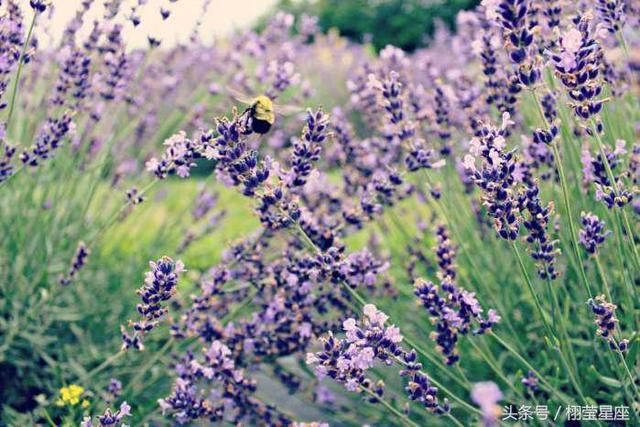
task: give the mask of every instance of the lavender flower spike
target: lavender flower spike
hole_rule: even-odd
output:
[[[291,157],[292,167],[285,178],[288,187],[299,187],[305,185],[313,167],[313,163],[319,160],[322,144],[326,139],[329,121],[329,116],[322,111],[322,108],[315,111],[307,110],[306,126],[302,133],[302,137],[294,142]]]
[[[617,307],[614,303],[607,302],[604,295],[600,295],[586,301],[591,308],[596,318],[595,323],[597,326],[597,335],[603,338],[609,343],[609,347],[613,350],[618,350],[622,352],[626,351],[628,348],[629,340],[627,339],[616,340],[616,329],[619,321],[616,316],[616,311]]]
[[[620,31],[625,22],[625,0],[596,0],[596,8],[604,26],[611,34]]]
[[[127,402],[123,402],[120,406],[119,410],[114,412],[109,408],[106,409],[103,415],[98,416],[98,424],[93,424],[91,417],[85,417],[79,426],[84,427],[109,427],[117,425],[121,422],[123,418],[131,416],[131,406]],[[120,424],[123,426],[125,424]]]
[[[599,217],[589,211],[589,213],[581,212],[581,220],[583,227],[579,232],[579,242],[589,254],[594,254],[598,252],[598,248],[603,244],[606,238],[611,232],[610,230],[605,231],[605,223],[599,219]]]
[[[307,363],[315,366],[316,375],[320,378],[329,377],[341,384],[348,390],[354,392],[369,390],[377,396],[383,395],[383,384],[379,382],[375,384],[367,375],[368,370],[374,367],[377,360],[388,366],[399,364],[404,367],[399,372],[400,376],[410,378],[405,389],[409,400],[419,402],[430,412],[441,414],[447,413],[450,409],[446,398],[441,406],[437,401],[437,388],[432,386],[428,377],[422,370],[422,365],[418,362],[415,350],[407,351],[400,346],[403,338],[398,327],[384,325],[389,317],[370,303],[363,307],[364,317],[359,320],[349,318],[343,322],[343,329],[347,336],[343,339],[336,338],[331,332],[321,338],[323,349],[319,352],[307,354]],[[370,402],[375,403],[375,398]]]
[[[483,416],[483,426],[487,427],[498,426],[498,418],[500,415],[500,408],[497,404],[504,396],[498,387],[493,381],[475,383],[471,392],[471,397],[474,402],[480,406]]]
[[[83,242],[79,242],[72,262],[68,272],[66,276],[62,276],[59,281],[61,285],[65,286],[70,284],[73,279],[79,271],[79,270],[83,268],[86,263],[86,260],[90,253],[90,251]]]
[[[179,275],[185,271],[184,264],[180,261],[175,261],[169,257],[164,256],[156,262],[149,262],[151,270],[145,274],[145,282],[144,286],[138,289],[137,292],[142,301],[136,308],[142,319],[131,323],[135,334],[131,337],[123,326],[122,331],[123,349],[128,349],[133,347],[139,350],[143,349],[143,336],[158,325],[160,319],[168,312],[168,308],[162,304],[172,298],[175,293]]]
[[[466,335],[471,331],[475,335],[483,334],[501,320],[500,316],[493,309],[488,310],[486,318],[482,315],[483,310],[473,293],[457,287],[449,277],[444,277],[440,287],[430,282],[418,278],[414,285],[414,293],[420,300],[423,306],[432,317],[431,320],[436,329],[431,333],[431,338],[436,342],[438,350],[444,355],[446,364],[451,365],[457,363],[460,359],[457,347],[460,335]],[[471,328],[475,321],[478,326],[472,331]]]

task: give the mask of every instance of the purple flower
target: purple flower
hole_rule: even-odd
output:
[[[611,33],[615,33],[621,30],[625,22],[625,7],[626,5],[624,0],[596,0],[596,9],[598,12],[601,20],[607,30]]]
[[[480,128],[479,136],[472,139],[470,143],[470,153],[464,157],[464,166],[469,172],[475,184],[482,189],[484,203],[488,210],[489,215],[493,218],[496,231],[501,238],[514,241],[518,236],[521,220],[517,214],[517,201],[514,191],[515,178],[514,174],[516,165],[513,151],[505,151],[507,130],[513,123],[510,119],[509,113],[503,113],[503,124],[499,127],[484,125]],[[475,164],[479,159],[480,165]]]
[[[66,98],[71,93],[71,98],[75,100],[75,104],[69,106],[77,110],[87,96],[91,86],[90,72],[91,66],[91,57],[76,49],[69,48],[61,52],[63,59],[61,64],[57,82],[56,82],[54,95],[50,99],[51,104],[56,107],[64,107],[68,102]]]
[[[287,172],[283,178],[288,187],[299,187],[305,185],[313,167],[313,163],[319,160],[322,145],[326,138],[329,122],[329,116],[322,111],[322,108],[315,111],[308,110],[307,114],[306,125],[302,133],[302,137],[294,141],[292,151],[290,156],[291,170]]]
[[[388,316],[371,304],[366,304],[363,309],[364,316],[360,321],[350,317],[342,323],[346,334],[346,339],[338,339],[330,332],[321,338],[322,350],[315,353],[307,353],[306,363],[314,366],[316,374],[319,378],[330,377],[350,391],[356,392],[368,389],[377,396],[382,396],[384,392],[384,385],[381,381],[376,384],[367,376],[367,371],[376,366],[376,361],[388,366],[398,364],[403,367],[399,372],[400,376],[409,378],[405,390],[410,400],[420,402],[428,411],[438,414],[446,413],[450,409],[446,398],[442,406],[438,402],[436,388],[432,386],[428,378],[424,373],[414,350],[406,351],[399,345],[403,338],[398,327],[393,325],[385,326]],[[376,398],[370,398],[371,403],[376,403]]]
[[[528,371],[528,373],[523,377],[521,382],[525,386],[527,390],[533,394],[537,393],[539,390],[539,380],[536,374],[532,371]]]
[[[190,421],[198,419],[207,415],[210,411],[207,403],[196,395],[197,389],[187,379],[178,378],[175,382],[171,395],[166,398],[157,400],[160,408],[161,408],[163,415],[170,410],[173,414],[173,416],[178,424],[184,424]]]
[[[533,133],[533,142],[536,144],[541,144],[550,145],[559,134],[559,127],[557,118],[556,99],[555,94],[550,92],[544,95],[541,100],[541,104],[546,122],[550,124],[548,129],[536,128]],[[552,153],[551,155],[551,161],[553,161]]]
[[[525,216],[522,223],[528,233],[526,237],[526,241],[530,246],[530,251],[531,256],[538,266],[538,275],[543,279],[555,280],[559,275],[555,268],[555,260],[559,253],[559,249],[555,248],[558,242],[549,236],[548,231],[550,216],[553,212],[554,204],[550,203],[545,206],[541,202],[539,194],[540,190],[536,182],[526,186],[518,196],[518,200],[522,215]]]
[[[178,424],[186,424],[206,419],[210,423],[221,422],[226,419],[237,423],[246,418],[249,424],[254,425],[259,419],[267,424],[288,425],[292,422],[272,406],[262,403],[254,394],[256,390],[256,382],[247,376],[244,370],[235,364],[236,352],[219,340],[215,340],[197,356],[193,351],[189,350],[177,361],[175,369],[177,376],[171,394],[158,402],[163,414],[169,412]],[[226,333],[233,334],[235,330],[231,325]]]
[[[436,253],[438,265],[440,269],[439,275],[443,279],[447,279],[451,281],[455,280],[457,272],[457,267],[454,262],[456,254],[456,249],[449,237],[449,233],[445,225],[439,225],[436,229],[436,238],[437,242]]]
[[[351,287],[356,288],[360,286],[371,288],[375,285],[378,276],[386,271],[389,267],[389,263],[379,261],[367,250],[351,253],[344,262],[341,268],[341,272],[344,276],[347,282]]]
[[[30,0],[30,5],[32,9],[33,9],[35,13],[41,13],[45,12],[48,6],[50,5],[51,1],[49,0]]]
[[[4,142],[4,145],[2,157],[0,157],[0,183],[9,179],[14,172],[14,166],[10,163],[16,151],[15,147]]]
[[[457,287],[449,277],[444,277],[440,287],[430,282],[419,279],[414,282],[414,293],[420,300],[423,306],[432,317],[432,321],[436,328],[431,334],[431,338],[437,343],[437,348],[445,357],[445,361],[449,366],[458,362],[460,358],[457,347],[460,334],[464,335],[468,334],[473,323],[477,323],[477,328],[472,331],[474,335],[482,334],[489,330],[501,320],[494,310],[489,310],[486,319],[482,314],[483,310],[473,293]]]
[[[98,416],[98,424],[96,425],[93,424],[91,417],[85,417],[81,423],[81,427],[109,427],[118,425],[122,421],[124,417],[128,417],[131,416],[131,407],[126,403],[128,402],[123,402],[118,410],[114,412],[108,407],[103,414]]]
[[[500,415],[500,407],[496,404],[504,397],[498,386],[493,382],[487,382],[475,383],[471,391],[471,397],[474,402],[480,406],[483,416],[483,425],[486,427],[498,426],[498,418]]]
[[[69,269],[66,275],[61,277],[59,281],[61,285],[65,286],[69,285],[77,274],[84,266],[90,253],[90,251],[83,242],[79,242],[74,256]]]
[[[628,339],[616,339],[616,330],[619,322],[616,316],[617,305],[607,302],[604,295],[599,295],[592,299],[589,299],[587,302],[596,318],[595,323],[597,327],[596,334],[608,342],[609,346],[612,350],[620,351],[622,352],[627,350],[629,341]]]
[[[167,139],[164,143],[166,147],[161,159],[152,158],[146,162],[145,166],[147,170],[154,173],[157,178],[161,179],[165,179],[169,174],[174,173],[182,178],[189,176],[190,167],[196,166],[193,160],[201,156],[196,150],[196,146],[191,140],[187,139],[184,132],[180,132]]]
[[[135,187],[131,187],[131,188],[127,190],[126,194],[127,202],[134,206],[140,204],[145,200],[144,194],[140,194],[137,188]]]
[[[327,387],[321,384],[319,384],[314,391],[314,398],[317,403],[321,405],[332,405],[335,401],[335,396],[331,390]]]
[[[606,159],[599,153],[593,158],[587,146],[583,148],[581,159],[583,166],[583,181],[586,186],[592,182],[596,189],[595,194],[596,200],[602,201],[609,210],[615,207],[623,207],[629,203],[634,199],[634,194],[633,190],[627,189],[623,181],[623,177],[627,174],[627,170],[615,175],[619,167],[622,163],[623,158],[627,153],[625,140],[617,140],[614,151],[607,147],[604,148]],[[608,162],[612,172],[615,184],[612,184],[606,169],[606,162]],[[634,173],[634,157],[632,156],[629,162],[630,173]]]
[[[410,139],[415,135],[416,124],[406,119],[402,88],[403,86],[400,80],[399,72],[394,71],[390,71],[387,78],[383,81],[378,80],[376,76],[371,73],[368,77],[368,86],[372,89],[377,90],[382,97],[382,105],[387,114],[389,135],[392,140],[396,140],[400,142]]]
[[[603,244],[606,238],[611,233],[610,229],[605,231],[605,223],[599,219],[599,217],[589,211],[589,213],[581,212],[581,219],[582,227],[579,231],[579,242],[589,254],[595,254],[598,252],[598,248]]]
[[[268,65],[267,71],[272,77],[272,83],[271,87],[267,91],[265,95],[272,99],[276,99],[279,95],[292,85],[297,85],[300,81],[300,75],[295,72],[295,67],[293,63],[285,59],[278,60],[272,60]]]
[[[437,84],[435,91],[435,99],[434,97],[435,107],[436,123],[438,136],[442,140],[444,145],[440,148],[440,153],[444,156],[451,154],[451,147],[449,147],[447,141],[451,138],[450,123],[450,100],[452,91],[450,87]]]
[[[102,48],[107,51],[104,57],[104,62],[103,64],[105,72],[98,77],[96,83],[99,83],[99,93],[103,100],[107,102],[122,99],[125,95],[128,81],[127,74],[129,71],[129,59],[124,51],[117,52],[118,47],[111,47],[117,44],[115,44]],[[113,37],[113,32],[110,36]]]
[[[113,400],[117,399],[120,395],[122,391],[122,384],[119,380],[115,378],[111,378],[109,381],[107,388],[107,393],[111,396],[109,397]]]
[[[22,163],[33,167],[37,166],[41,162],[51,157],[56,150],[60,147],[65,137],[75,132],[75,125],[72,120],[72,112],[64,112],[60,118],[49,117],[46,122],[41,128],[34,145],[29,149],[22,152],[20,156]]]
[[[546,19],[547,28],[552,30],[560,25],[560,22],[562,10],[562,2],[559,0],[545,0],[545,4],[543,6],[543,10],[542,12]]]
[[[168,308],[162,304],[172,298],[176,292],[176,288],[180,274],[185,271],[184,264],[180,261],[175,261],[169,257],[164,256],[156,262],[149,262],[151,270],[145,273],[145,283],[137,292],[142,302],[136,306],[137,311],[142,319],[131,323],[135,334],[131,337],[123,326],[122,329],[123,349],[128,349],[132,347],[138,350],[144,349],[143,342],[144,335],[157,326],[160,320],[168,312]]]
[[[590,17],[585,15],[579,17],[577,28],[572,28],[563,35],[560,42],[560,48],[558,52],[549,54],[559,80],[565,88],[571,101],[570,105],[579,119],[586,120],[598,115],[602,108],[604,100],[600,98],[603,88],[600,67],[602,59],[602,50],[594,35]],[[601,131],[602,125],[599,123],[597,131]]]
[[[305,14],[300,15],[299,27],[299,31],[302,36],[308,37],[314,35],[320,31],[319,22],[319,18],[316,16],[312,16]]]

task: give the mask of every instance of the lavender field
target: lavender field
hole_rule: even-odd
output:
[[[382,47],[324,28],[318,16],[274,10],[261,24],[210,40],[202,17],[212,9],[223,15],[228,2],[205,0],[83,0],[71,21],[59,22],[64,0],[0,0],[0,426],[453,426],[640,425],[640,0],[487,0],[456,15],[453,29],[443,24],[415,50]],[[185,29],[173,20],[179,8],[195,8],[196,24]],[[176,44],[162,35],[177,28],[185,37]],[[149,10],[163,23],[144,28]],[[129,43],[133,34],[145,34],[143,48]],[[52,35],[55,25],[65,28],[59,37]]]

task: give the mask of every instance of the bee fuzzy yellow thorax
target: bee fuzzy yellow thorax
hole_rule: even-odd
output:
[[[255,132],[260,133],[266,133],[275,122],[275,116],[274,105],[272,101],[268,96],[260,95],[252,101],[251,109],[252,127]]]
[[[255,98],[253,102],[254,115],[255,119],[267,121],[271,124],[275,121],[275,117],[274,106],[272,100],[266,96],[262,95]]]

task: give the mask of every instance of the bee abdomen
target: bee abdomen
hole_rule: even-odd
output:
[[[264,134],[268,132],[271,128],[271,124],[267,121],[253,118],[251,121],[251,127],[253,131],[260,134]]]

